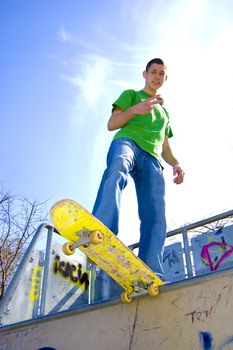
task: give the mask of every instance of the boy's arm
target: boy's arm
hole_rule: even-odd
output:
[[[151,112],[155,104],[160,103],[161,103],[161,99],[160,95],[155,95],[139,103],[132,106],[123,112],[119,107],[115,107],[107,125],[109,131],[112,131],[121,128],[125,125],[126,125],[129,120],[132,119],[135,114],[139,115],[143,115]]]
[[[128,109],[124,111],[122,111],[119,107],[115,107],[113,112],[110,118],[109,119],[107,126],[108,130],[111,131],[121,128],[132,118],[134,114],[133,111],[133,106]]]
[[[165,136],[164,145],[163,143],[162,157],[167,163],[173,167],[174,182],[174,183],[179,184],[183,182],[184,178],[184,172],[180,166],[178,161],[174,156],[171,149],[168,136]]]

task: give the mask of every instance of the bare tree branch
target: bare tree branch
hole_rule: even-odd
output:
[[[1,299],[8,284],[16,268],[24,253],[26,248],[38,226],[47,219],[47,212],[45,215],[45,203],[32,202],[26,199],[19,199],[9,193],[5,193],[2,189],[0,192],[0,264],[0,299]]]
[[[193,235],[197,234],[198,235],[202,234],[206,234],[210,232],[215,232],[219,231],[219,234],[223,228],[233,223],[233,216],[228,216],[230,217],[226,217],[226,218],[211,222],[212,223],[206,224],[191,230],[190,233],[191,231]]]

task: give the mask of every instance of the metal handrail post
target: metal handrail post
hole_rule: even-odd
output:
[[[187,227],[184,226],[182,230],[182,234],[184,247],[184,254],[186,262],[187,272],[187,276],[189,277],[193,277],[193,271],[191,259],[190,252],[190,247],[188,238],[188,234]]]
[[[42,284],[41,301],[40,314],[42,317],[45,313],[46,298],[48,281],[49,273],[49,265],[50,261],[51,249],[52,237],[53,229],[52,225],[47,227],[48,231],[46,245],[46,249],[44,263],[43,280]]]

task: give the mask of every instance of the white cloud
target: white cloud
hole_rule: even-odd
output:
[[[74,42],[74,37],[71,33],[66,30],[65,29],[63,25],[62,25],[59,30],[58,33],[58,38],[63,42],[72,42],[70,43]]]
[[[80,35],[74,34],[69,31],[67,31],[63,25],[61,25],[58,31],[58,39],[63,42],[65,43],[69,43],[87,50],[89,52],[95,52],[100,53],[101,51],[100,47],[96,46],[98,45],[93,44],[93,42],[88,39],[90,38],[81,37]]]

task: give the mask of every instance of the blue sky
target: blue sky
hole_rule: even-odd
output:
[[[233,33],[233,1],[201,0],[177,0],[170,1],[140,0],[0,0],[1,81],[0,88],[1,135],[0,142],[0,156],[1,160],[0,183],[4,188],[19,196],[40,201],[48,200],[48,207],[61,198],[74,198],[91,211],[105,165],[106,154],[114,133],[107,131],[106,124],[111,112],[111,104],[125,88],[141,89],[145,85],[141,74],[146,64],[152,57],[162,57],[168,64],[168,79],[161,92],[171,116],[174,133],[171,145],[186,173],[185,184],[178,186],[173,185],[172,169],[165,165],[165,175],[167,186],[167,212],[168,228],[173,229],[188,223],[231,209],[233,202],[233,167],[232,163],[233,143],[232,137],[233,115],[232,83],[233,79],[233,54],[231,49]],[[123,195],[120,236],[128,244],[138,240],[137,206],[132,181]]]

